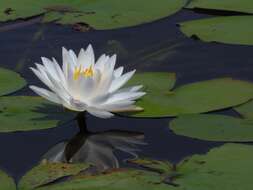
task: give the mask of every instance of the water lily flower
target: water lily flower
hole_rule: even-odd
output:
[[[55,58],[50,59],[42,57],[42,64],[35,63],[36,68],[30,68],[34,73],[50,90],[48,90],[31,85],[30,87],[34,92],[52,102],[62,105],[68,109],[73,111],[82,112],[86,111],[95,116],[103,118],[108,118],[114,115],[115,112],[136,111],[142,110],[143,109],[134,105],[136,100],[146,94],[143,92],[139,91],[142,87],[141,85],[122,88],[134,74],[135,70],[123,74],[123,68],[122,66],[115,69],[116,55],[110,56],[103,54],[95,63],[95,59],[93,49],[91,45],[89,45],[86,50],[81,49],[77,57],[73,50],[66,50],[63,46],[62,51],[63,63],[61,68]]]

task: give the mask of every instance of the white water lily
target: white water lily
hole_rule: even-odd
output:
[[[138,91],[143,87],[140,85],[126,88],[122,88],[134,74],[135,70],[123,74],[123,67],[121,67],[114,69],[116,61],[116,55],[110,56],[103,54],[95,63],[95,59],[93,49],[90,44],[85,51],[83,48],[77,56],[72,50],[66,50],[63,46],[62,51],[63,63],[61,68],[54,58],[51,60],[42,56],[43,65],[36,63],[36,68],[30,68],[34,73],[51,91],[34,86],[29,87],[36,93],[52,102],[62,105],[68,109],[80,112],[86,111],[95,116],[103,118],[107,118],[113,116],[113,113],[117,112],[132,111],[140,111],[142,108],[135,106],[135,101],[146,93]]]

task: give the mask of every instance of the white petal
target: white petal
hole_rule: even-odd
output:
[[[109,62],[111,69],[115,70],[114,69],[116,63],[116,59],[117,57],[115,53],[110,59],[110,62]]]
[[[114,70],[114,77],[117,78],[121,76],[123,72],[123,68],[124,69],[122,66]]]
[[[63,61],[62,69],[66,78],[67,78],[68,68],[68,52],[65,47],[62,47],[62,63]]]
[[[65,87],[66,85],[66,80],[65,76],[58,63],[54,57],[53,60],[54,66],[59,77],[61,81],[64,85]]]
[[[95,117],[105,118],[109,118],[115,115],[107,111],[94,108],[95,107],[88,107],[87,109],[87,113],[88,112],[92,115],[97,116]]]
[[[83,68],[87,68],[91,66],[89,65],[94,65],[95,61],[94,53],[93,49],[91,45],[89,45],[86,50],[85,52],[83,49],[82,49],[79,54],[78,59],[78,64],[83,66]]]
[[[118,101],[124,101],[129,100],[129,101],[138,99],[139,98],[146,94],[145,92],[124,92],[122,93],[118,93],[114,94],[108,98],[108,99],[105,103],[105,104],[109,104],[114,103]]]
[[[55,80],[60,81],[61,81],[61,80],[56,69],[54,65],[55,65],[52,61],[47,58],[43,57],[41,57],[43,64],[45,68],[45,70],[47,74],[52,76]]]
[[[130,101],[126,100],[128,101],[119,101],[115,103],[110,104],[106,103],[108,104],[103,104],[98,107],[102,107],[100,108],[110,111],[115,110],[122,109],[126,107],[128,107],[136,102],[134,101]]]
[[[109,57],[110,56],[107,56],[104,54],[100,56],[95,65],[95,68],[101,71],[101,73],[104,69],[104,66],[107,61],[108,61]]]
[[[50,88],[52,87],[52,83],[51,82],[48,78],[45,72],[42,73],[42,72],[35,69],[31,67],[30,68],[35,75],[46,85]]]
[[[138,85],[130,87],[122,88],[119,90],[114,93],[116,93],[131,92],[136,92],[140,90],[143,86],[144,85]]]
[[[55,103],[60,104],[62,103],[61,99],[54,93],[49,91],[45,89],[34,86],[30,86],[28,87],[34,91],[34,92],[48,100]]]
[[[71,48],[69,51],[69,56],[72,60],[75,65],[77,66],[77,57],[73,50]]]
[[[49,79],[51,82],[53,86],[53,88],[51,90],[55,92],[61,99],[68,103],[70,99],[70,97],[71,97],[69,93],[65,88],[62,83],[57,81],[50,75],[48,75]]]
[[[120,88],[129,81],[130,78],[134,75],[135,71],[134,69],[133,71],[126,73],[120,77],[117,78],[113,80],[111,85],[109,89],[109,92],[112,93],[119,89]]]
[[[83,77],[79,80],[80,82],[78,91],[80,91],[81,100],[85,102],[89,103],[89,99],[90,100],[94,97],[94,93],[96,90],[100,81],[101,77],[100,71],[96,70],[94,70],[94,75],[91,77]]]

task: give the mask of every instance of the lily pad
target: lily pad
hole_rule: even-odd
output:
[[[74,118],[75,114],[71,112],[64,112],[63,108],[62,108],[43,99],[44,98],[29,96],[12,96],[8,97],[0,97],[0,117],[1,123],[0,132],[24,131],[43,129],[54,127],[61,124]]]
[[[240,105],[236,107],[233,108],[241,115],[245,118],[249,119],[253,119],[253,100],[250,101],[244,104]]]
[[[186,22],[180,23],[180,29],[186,36],[190,37],[194,36],[205,42],[218,42],[230,44],[249,45],[253,45],[253,40],[251,36],[253,32],[253,16],[225,16],[223,17],[216,17],[212,18],[195,20]]]
[[[4,172],[1,170],[0,171],[0,189],[7,190],[16,190],[16,185],[13,179]]]
[[[253,175],[253,167],[252,163],[253,149],[253,145],[234,144],[226,144],[220,147],[211,149],[206,155],[193,155],[192,157],[185,159],[174,168],[174,174],[170,172],[169,168],[165,173],[169,174],[167,180],[170,185],[170,189],[177,190],[232,190],[230,189],[237,190],[235,189],[251,190],[253,187],[252,180],[251,176]],[[145,166],[150,167],[151,165],[144,160],[142,162]],[[163,165],[168,161],[164,161],[164,164],[161,160],[160,164]],[[152,169],[154,169],[160,166],[156,166]]]
[[[18,186],[20,190],[29,190],[49,183],[52,182],[57,179],[66,176],[78,174],[81,171],[88,168],[90,166],[86,164],[77,164],[57,163],[46,163],[42,163],[35,167],[31,170],[24,176],[22,177],[20,182]]]
[[[7,4],[4,0],[0,0],[0,21],[4,21],[28,18],[34,16],[43,15],[43,22],[50,22],[54,21],[61,24],[80,24],[81,26],[85,26],[101,30],[108,29],[113,29],[137,25],[153,21],[173,14],[181,9],[185,5],[186,1],[184,0],[164,0],[152,1],[138,0],[140,1],[130,0],[121,2],[117,0],[108,0],[86,1],[79,0],[71,1],[63,0],[65,1],[36,0],[23,0],[22,2],[18,0],[11,0]]]
[[[176,134],[198,139],[212,141],[240,142],[253,142],[253,120],[237,118],[230,116],[211,114],[205,114],[201,115],[195,114],[197,115],[190,115],[180,116],[172,121],[170,124],[171,128]]]
[[[20,89],[26,85],[26,82],[19,74],[7,69],[1,68],[0,69],[0,96],[8,94],[16,91]]]
[[[137,190],[170,190],[172,187],[166,184],[161,181],[160,175],[155,173],[141,170],[131,169],[119,169],[115,170],[112,170],[102,174],[96,175],[78,175],[66,181],[42,187],[37,190],[74,190],[72,189],[79,190],[99,190],[103,189],[110,190],[127,190],[132,189]]]
[[[193,156],[189,159],[184,160],[178,167],[179,176],[175,179],[174,183],[178,184],[178,190],[188,189],[201,190],[234,190],[238,189],[249,190],[253,189],[252,177],[253,173],[252,157],[253,155],[253,146],[249,145],[235,144],[226,144],[218,148],[214,148],[205,155],[197,155]]]
[[[201,113],[222,109],[241,104],[248,101],[253,98],[253,84],[249,82],[231,79],[232,78],[226,78],[216,79],[187,84],[174,89],[173,91],[169,91],[173,86],[175,82],[175,74],[157,73],[141,73],[136,75],[130,80],[130,84],[144,84],[144,90],[148,93],[140,99],[137,103],[137,105],[145,109],[141,112],[134,113],[130,116],[141,117],[162,117],[175,116],[184,114]]]
[[[189,4],[185,7],[188,8],[193,9],[197,8],[204,9],[208,9],[230,11],[240,12],[249,13],[253,13],[253,1],[251,0],[239,0],[241,1],[235,0],[191,0]]]

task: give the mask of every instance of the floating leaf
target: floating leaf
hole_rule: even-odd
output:
[[[171,74],[161,73],[145,73],[141,74],[136,74],[130,81],[131,84],[143,84],[145,88],[143,89],[148,93],[138,101],[137,105],[145,109],[141,112],[134,113],[133,116],[142,117],[158,117],[175,116],[185,114],[198,113],[202,113],[226,108],[241,104],[253,98],[253,84],[249,82],[237,80],[234,80],[230,78],[226,78],[210,80],[188,84],[182,86],[177,88],[173,91],[169,91],[173,86],[175,82],[175,75]]]
[[[10,70],[2,68],[0,68],[0,96],[8,94],[16,91],[20,89],[26,85],[26,81],[18,74]]]
[[[43,22],[49,22],[54,21],[61,24],[75,24],[77,23],[83,26],[91,27],[97,29],[111,29],[132,26],[153,21],[173,14],[182,8],[185,4],[186,0],[167,0],[149,1],[141,0],[137,1],[133,0],[124,1],[112,0],[83,1],[82,0],[68,1],[66,0],[62,1],[40,0],[23,0],[22,2],[19,0],[10,0],[7,4],[4,0],[0,0],[0,21],[4,21],[27,18],[44,14]]]
[[[0,189],[5,190],[16,190],[16,185],[13,179],[4,172],[0,170]]]
[[[201,115],[190,115],[180,116],[172,121],[170,124],[171,128],[176,134],[198,139],[212,141],[242,142],[246,142],[253,141],[253,121],[223,115],[205,114]]]
[[[250,101],[244,104],[240,105],[236,107],[234,107],[235,110],[245,118],[249,119],[253,119],[253,100]]]
[[[253,1],[251,0],[239,0],[241,1],[235,0],[191,0],[189,4],[185,7],[187,8],[194,9],[196,8],[205,9],[211,10],[209,9],[218,10],[231,11],[249,13],[253,13]]]
[[[59,178],[66,176],[78,174],[81,171],[88,168],[90,166],[86,164],[77,164],[57,163],[43,163],[42,161],[42,163],[35,167],[24,176],[22,177],[20,182],[18,186],[20,190],[29,190],[49,183]]]
[[[161,181],[160,175],[153,172],[131,169],[119,169],[117,170],[111,170],[106,173],[97,175],[78,175],[66,181],[51,185],[40,188],[37,190],[74,190],[72,189],[79,190],[99,190],[103,189],[110,190],[126,190],[130,189],[139,190],[171,190],[170,186],[166,184]]]
[[[51,103],[44,99],[39,97],[25,96],[11,96],[9,97],[0,97],[0,117],[1,123],[0,132],[23,131],[33,130],[44,129],[50,128],[67,121],[73,119],[75,113],[69,112],[64,112],[62,108]]]
[[[180,23],[180,28],[183,33],[189,37],[195,36],[201,40],[207,42],[218,42],[232,44],[253,45],[253,40],[251,36],[253,32],[253,16],[226,16],[224,17],[217,17],[197,20]]]
[[[197,190],[234,190],[238,189],[245,190],[252,190],[253,188],[252,178],[253,172],[252,160],[253,154],[253,146],[249,145],[235,144],[226,144],[220,147],[212,149],[208,154],[204,155],[197,155],[193,156],[189,159],[184,160],[181,165],[177,166],[179,175],[175,180],[174,183],[178,184],[178,190],[192,189]]]

